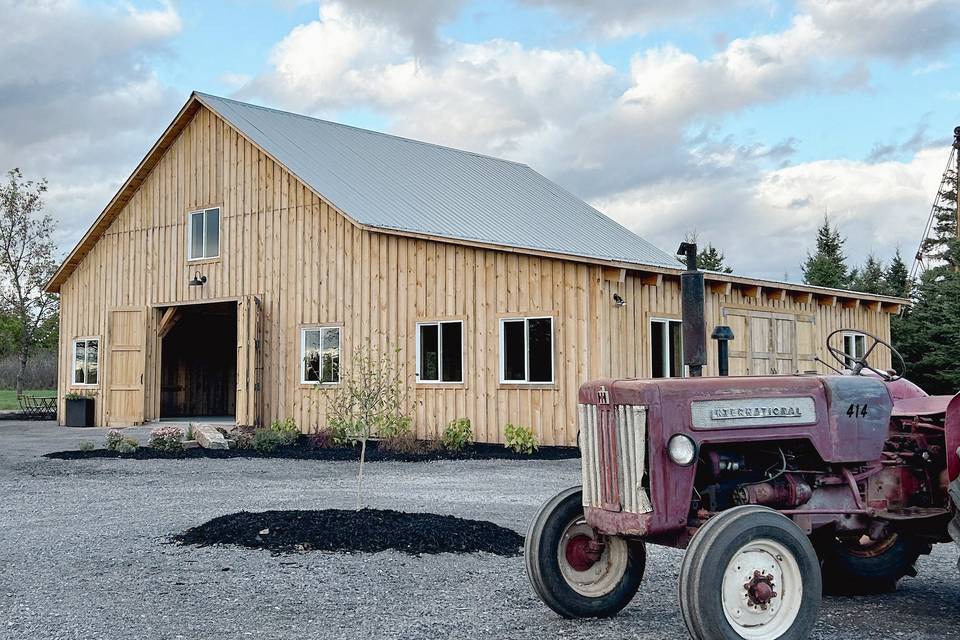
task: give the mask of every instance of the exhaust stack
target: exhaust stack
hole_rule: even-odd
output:
[[[692,377],[702,377],[702,369],[706,362],[706,342],[704,273],[698,270],[697,261],[697,243],[682,242],[676,255],[686,256],[687,270],[681,274],[681,300],[683,351],[683,359]]]

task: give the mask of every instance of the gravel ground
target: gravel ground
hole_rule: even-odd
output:
[[[83,438],[101,443],[104,430],[57,428],[50,424],[6,422],[0,430],[0,638],[404,638],[526,638],[653,639],[686,637],[675,598],[679,551],[649,546],[649,569],[635,602],[613,621],[565,621],[552,614],[531,594],[520,559],[481,554],[413,557],[394,552],[355,556],[320,552],[278,556],[250,549],[179,547],[166,542],[168,536],[222,514],[243,510],[353,508],[355,497],[354,464],[292,460],[47,460],[40,454],[75,447]],[[523,532],[538,505],[553,493],[579,481],[578,460],[528,462],[486,461],[370,464],[365,474],[367,506],[432,512],[486,520]],[[816,639],[909,638],[913,640],[960,637],[960,577],[957,572],[957,550],[942,544],[919,564],[920,577],[903,581],[897,594],[854,599],[825,598]]]

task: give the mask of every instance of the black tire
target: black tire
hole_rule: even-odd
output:
[[[767,557],[770,545],[775,546],[771,556],[783,565],[778,569],[780,577],[772,585],[776,593],[768,603],[771,616],[783,604],[787,612],[769,620],[774,639],[799,640],[807,637],[816,622],[821,602],[821,575],[819,562],[815,550],[807,537],[792,521],[770,509],[749,505],[728,510],[713,517],[695,534],[682,561],[680,576],[680,608],[689,633],[696,640],[740,640],[744,637],[728,619],[723,592],[728,569],[732,571],[734,557],[742,553],[751,553],[750,558]],[[746,611],[746,615],[766,616],[757,606]],[[741,578],[737,575],[731,579],[738,590]],[[738,603],[732,602],[728,604],[740,616]],[[745,581],[749,576],[749,565],[743,569]],[[744,587],[743,598],[748,594]],[[759,625],[745,628],[757,629]]]
[[[566,618],[610,617],[615,615],[631,601],[639,588],[645,568],[645,549],[642,542],[608,537],[608,549],[598,562],[607,562],[611,545],[615,545],[620,559],[627,558],[621,575],[616,572],[610,575],[611,589],[596,597],[585,595],[574,588],[561,569],[559,553],[565,532],[583,519],[582,492],[578,485],[557,494],[542,506],[531,523],[526,537],[524,555],[527,574],[535,592],[542,601],[556,613]]]
[[[843,541],[832,536],[819,539],[816,546],[821,559],[824,593],[830,595],[866,595],[893,592],[896,588],[896,584],[903,576],[916,576],[915,563],[919,556],[930,551],[930,546],[906,535],[894,533],[888,538],[868,547],[858,548],[855,541]]]

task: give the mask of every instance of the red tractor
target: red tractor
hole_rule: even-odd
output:
[[[890,590],[901,577],[915,574],[914,562],[935,543],[960,542],[960,396],[930,396],[902,377],[903,359],[890,345],[871,335],[873,342],[862,358],[853,358],[828,345],[829,352],[848,370],[841,375],[815,375],[594,381],[583,385],[579,393],[580,448],[582,455],[582,486],[570,488],[545,503],[530,526],[525,551],[526,570],[536,593],[553,611],[568,618],[612,616],[628,604],[638,589],[644,572],[646,542],[685,549],[679,580],[680,609],[690,635],[697,640],[804,638],[815,624],[822,594]],[[875,369],[868,360],[879,344],[889,349],[899,369]]]

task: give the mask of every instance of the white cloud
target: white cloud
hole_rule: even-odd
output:
[[[728,176],[719,180],[666,180],[596,201],[597,205],[620,222],[665,247],[675,243],[685,230],[696,229],[701,239],[723,248],[737,272],[780,279],[787,270],[793,279],[801,278],[800,264],[813,243],[816,229],[826,212],[847,238],[846,248],[850,266],[861,263],[870,251],[889,258],[898,246],[908,261],[920,237],[949,150],[946,146],[920,150],[906,162],[872,162],[849,160],[822,160],[761,172],[755,176]]]
[[[632,1],[612,2],[608,0],[519,0],[522,4],[554,10],[585,28],[588,33],[608,38],[616,38],[648,32],[667,23],[702,17],[746,5],[762,5],[768,3],[762,0],[673,0],[668,2],[656,1]]]
[[[810,16],[824,35],[823,45],[836,54],[884,56],[897,59],[938,50],[956,39],[957,30],[960,26],[960,7],[955,0],[801,0],[798,4],[799,11]]]
[[[48,209],[58,220],[64,249],[83,231],[93,215],[99,212],[166,123],[182,98],[163,86],[149,68],[150,56],[167,55],[169,42],[182,29],[178,13],[168,2],[151,9],[106,5],[88,6],[74,0],[48,0],[30,3],[13,0],[0,0],[4,37],[0,41],[0,167],[20,166],[30,178],[49,177]]]

